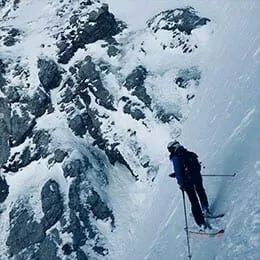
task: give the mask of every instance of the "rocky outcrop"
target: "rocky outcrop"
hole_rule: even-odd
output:
[[[147,75],[147,71],[144,67],[140,65],[141,66],[136,67],[127,77],[124,83],[124,85],[130,92],[140,100],[148,107],[150,107],[151,103],[151,97],[147,94],[146,89],[144,85],[144,81],[145,81]]]
[[[38,62],[39,74],[38,72],[39,79],[43,87],[46,91],[48,91],[57,87],[58,87],[61,81],[61,72],[59,69],[58,65],[52,60],[45,58],[39,58]]]
[[[57,238],[58,234],[56,234],[53,232],[55,234],[51,234],[45,237],[44,241],[39,244],[38,250],[35,250],[32,254],[32,259],[43,260],[49,259],[52,260],[63,260],[58,255]],[[25,258],[23,259],[27,259],[29,258]],[[57,229],[56,232],[58,232]]]
[[[26,166],[32,162],[35,161],[39,160],[41,158],[46,158],[50,153],[49,149],[49,145],[51,140],[51,137],[48,131],[42,130],[38,130],[36,131],[31,133],[31,135],[33,135],[31,144],[30,146],[26,146],[21,152],[18,152],[14,153],[5,165],[5,167],[6,171],[15,172],[16,172],[21,168]]]
[[[17,86],[9,86],[9,87],[6,94],[9,102],[12,103],[19,102],[20,100],[21,95],[20,94],[20,88]]]
[[[43,224],[36,221],[30,208],[28,203],[23,200],[18,200],[14,205],[11,210],[9,215],[10,223],[10,230],[8,238],[6,243],[9,248],[10,255],[14,255],[17,254],[25,248],[26,248],[37,243],[43,242],[46,236]]]
[[[164,11],[160,13],[151,19],[147,22],[148,28],[150,28],[156,36],[161,31],[167,32],[172,37],[172,41],[168,42],[164,42],[162,38],[161,44],[164,49],[168,47],[171,48],[182,48],[183,53],[191,53],[194,49],[198,48],[198,44],[195,42],[190,42],[189,35],[193,33],[191,32],[195,29],[205,25],[211,20],[205,17],[200,17],[196,11],[191,7],[185,8],[178,8],[171,10]]]
[[[122,23],[119,23],[115,20],[114,15],[109,12],[107,4],[103,4],[98,8],[85,15],[82,14],[88,10],[86,2],[84,7],[83,5],[82,8],[70,18],[70,24],[69,29],[64,32],[60,34],[60,39],[57,44],[57,46],[59,49],[59,62],[65,64],[71,59],[74,54],[79,48],[83,48],[87,44],[95,42],[98,40],[109,38],[117,34],[121,29]],[[92,5],[91,1],[89,1],[89,5]]]
[[[60,149],[56,149],[54,153],[54,161],[59,163],[63,162],[63,161],[68,154],[68,153]]]
[[[130,99],[130,98],[124,96],[120,99],[125,102],[125,104],[123,108],[123,112],[127,114],[130,114],[132,117],[133,118],[137,120],[144,119],[145,117],[145,113],[143,111],[144,107],[142,107],[139,103],[133,102]]]
[[[45,220],[46,214],[40,222],[35,220],[33,209],[28,200],[28,198],[23,198],[17,200],[11,210],[9,215],[10,221],[10,231],[6,243],[9,249],[9,254],[10,258],[19,260],[28,259],[32,260],[35,259],[43,260],[48,259],[57,260],[61,260],[57,253],[58,249],[61,245],[62,241],[59,234],[59,231],[55,228],[48,230],[48,236],[46,232],[47,227],[43,224],[46,224]],[[46,212],[52,212],[52,217],[54,211],[53,206],[50,205],[47,209],[53,208],[49,211]],[[44,200],[44,207],[48,204],[46,196]],[[50,200],[49,203],[50,203],[54,200]],[[50,213],[46,213],[50,216]],[[55,203],[56,207],[58,205]]]
[[[83,117],[81,115],[77,115],[75,116],[69,120],[69,127],[71,128],[75,135],[81,136],[81,137],[86,133],[86,129]]]
[[[100,73],[98,72],[95,64],[90,56],[86,56],[88,57],[85,57],[84,61],[77,64],[76,65],[77,70],[78,68],[78,72],[76,76],[78,79],[78,84],[77,91],[80,93],[81,90],[88,90],[96,97],[96,101],[99,105],[103,106],[108,109],[112,110],[116,110],[113,106],[113,97],[109,92],[103,85],[100,77]]]
[[[10,47],[14,45],[18,42],[20,41],[21,31],[19,29],[15,28],[5,27],[3,27],[1,28],[2,36],[0,39],[1,40],[3,41],[3,45]]]
[[[27,107],[28,106],[22,105],[15,110],[14,109],[11,119],[11,131],[13,138],[13,145],[18,145],[24,142],[24,141],[32,132],[33,128],[36,124],[35,118],[28,112]]]
[[[43,115],[51,106],[51,100],[49,95],[44,91],[40,88],[38,88],[35,92],[30,100],[28,100],[28,109],[31,113],[33,115],[36,117],[39,117]]]
[[[170,10],[164,11],[160,13],[147,22],[148,26],[149,27],[155,32],[160,29],[172,31],[178,30],[179,32],[183,32],[187,34],[191,34],[192,30],[204,25],[211,20],[209,18],[203,17],[198,16],[198,15],[194,8],[190,7],[186,7],[188,8],[177,8],[173,10]]]
[[[81,160],[77,159],[78,160],[74,160],[66,162],[66,161],[64,162],[62,167],[63,169],[63,173],[65,178],[68,177],[76,177],[80,175],[82,167],[83,167],[82,164]]]
[[[44,214],[44,216],[42,220],[43,225],[46,230],[53,226],[61,217],[63,213],[63,203],[59,188],[59,186],[57,182],[53,180],[48,180],[45,184],[42,189],[41,194],[42,209]]]
[[[68,200],[69,198],[69,219],[64,217],[61,221],[63,233],[67,233],[72,234],[72,243],[64,244],[62,248],[65,254],[69,255],[73,252],[76,252],[83,260],[85,257],[84,253],[80,249],[81,246],[85,244],[87,240],[92,240],[94,244],[93,245],[92,250],[99,254],[104,255],[104,252],[108,252],[104,247],[102,252],[95,249],[100,248],[99,239],[100,234],[99,232],[93,223],[93,216],[95,220],[99,219],[104,220],[110,219],[113,226],[114,224],[114,217],[112,212],[103,201],[98,193],[93,188],[90,181],[91,178],[88,175],[88,169],[92,167],[88,159],[86,157],[83,161],[79,159],[65,161],[63,164],[64,177],[69,177],[73,179],[69,187]],[[84,232],[85,229],[88,232]]]
[[[92,188],[89,192],[89,196],[87,198],[87,202],[89,205],[90,209],[96,218],[99,219],[104,220],[110,218],[113,220],[112,225],[114,225],[114,218],[112,212],[102,200],[97,192],[93,189]]]

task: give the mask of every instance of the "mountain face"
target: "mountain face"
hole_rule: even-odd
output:
[[[190,104],[200,83],[202,72],[195,62],[186,63],[174,60],[176,56],[185,61],[200,55],[201,51],[199,32],[210,25],[210,19],[202,16],[191,7],[166,10],[156,14],[148,20],[145,27],[139,31],[132,31],[125,22],[118,19],[111,13],[107,4],[92,0],[80,1],[63,0],[59,1],[29,1],[5,0],[0,2],[1,13],[0,40],[0,164],[7,183],[3,181],[1,199],[3,211],[1,215],[1,259],[111,259],[111,253],[117,246],[115,237],[122,226],[122,215],[116,202],[118,194],[110,190],[116,185],[150,185],[155,180],[160,166],[159,155],[166,152],[153,143],[153,138],[159,138],[164,145],[171,139],[179,135],[182,122],[186,119]],[[131,203],[127,202],[125,210],[131,210]]]

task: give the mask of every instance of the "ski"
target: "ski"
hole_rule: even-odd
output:
[[[225,216],[225,213],[220,213],[216,214],[206,214],[202,215],[204,216],[204,218],[210,219],[214,219],[221,218]],[[192,213],[188,214],[192,217],[193,217],[193,214]]]
[[[220,230],[213,232],[196,231],[190,230],[189,231],[190,234],[199,236],[212,237],[218,237],[224,234],[225,230],[224,232],[224,229],[220,229]]]

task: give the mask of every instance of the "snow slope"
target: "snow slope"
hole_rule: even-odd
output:
[[[213,19],[217,26],[212,37],[205,42],[205,52],[200,62],[203,73],[203,80],[198,92],[196,101],[187,121],[184,125],[181,140],[186,147],[197,152],[206,167],[203,172],[209,174],[217,173],[224,174],[236,172],[236,178],[221,177],[205,177],[204,180],[211,205],[211,209],[215,212],[226,212],[225,217],[220,221],[213,224],[226,228],[226,232],[221,239],[204,239],[191,238],[191,244],[193,259],[207,260],[212,259],[234,259],[239,260],[250,259],[255,260],[260,258],[260,209],[259,205],[260,197],[259,187],[260,181],[260,125],[259,121],[260,93],[258,86],[260,81],[259,65],[260,45],[260,26],[259,19],[260,3],[256,1],[209,1],[205,4],[200,1],[189,1],[189,4],[202,13]],[[161,158],[162,164],[157,178],[147,197],[142,202],[143,210],[140,211],[135,232],[121,240],[123,251],[117,251],[116,259],[141,260],[174,259],[178,260],[187,258],[185,233],[183,229],[184,225],[182,198],[175,181],[167,177],[172,169],[167,160],[167,155],[163,154]],[[144,6],[142,17],[135,17],[134,12],[127,12],[129,21],[132,21],[133,26],[137,26],[153,8],[176,7],[178,1],[149,1],[150,6]],[[113,2],[119,14],[126,15],[126,10],[132,10],[133,0],[129,6],[120,7],[119,2],[110,0],[113,11]],[[190,218],[189,225],[194,225]],[[158,146],[162,145],[158,139]]]
[[[213,225],[225,227],[226,232],[221,239],[191,239],[192,258],[201,260],[248,259],[257,260],[260,256],[260,229],[259,186],[260,170],[259,81],[260,30],[259,18],[260,4],[258,0],[219,1],[175,0],[123,0],[105,0],[116,17],[126,21],[129,27],[123,33],[115,37],[123,54],[118,57],[108,57],[106,48],[102,48],[103,40],[89,44],[87,49],[77,51],[68,65],[61,65],[66,70],[78,60],[82,59],[87,55],[91,55],[94,61],[101,61],[111,65],[111,72],[102,74],[103,83],[114,95],[118,112],[108,111],[92,101],[92,106],[109,117],[103,119],[102,132],[109,141],[119,143],[119,150],[138,174],[139,181],[135,180],[124,166],[117,163],[112,167],[102,154],[97,163],[92,157],[100,153],[99,149],[91,146],[92,139],[87,135],[83,138],[73,136],[65,123],[64,113],[58,111],[59,89],[50,91],[55,112],[37,120],[37,129],[53,129],[52,134],[55,138],[54,148],[61,147],[70,152],[77,148],[71,155],[77,157],[77,152],[92,159],[93,169],[90,173],[93,178],[94,186],[113,210],[116,226],[112,233],[109,221],[94,220],[107,242],[110,254],[106,256],[87,255],[92,259],[125,260],[181,260],[187,258],[182,199],[181,194],[174,180],[167,176],[172,170],[165,147],[170,138],[179,134],[182,126],[182,133],[180,139],[186,147],[198,153],[205,166],[204,173],[237,173],[236,178],[226,178],[204,177],[212,210],[216,212],[227,212],[222,221],[215,221]],[[39,84],[37,64],[38,55],[55,56],[57,51],[53,36],[64,23],[55,14],[59,1],[21,1],[20,8],[15,13],[14,19],[5,22],[6,26],[16,26],[24,31],[23,40],[12,48],[1,47],[6,57],[14,60],[22,53],[22,61],[30,70],[31,91]],[[161,11],[188,6],[192,6],[202,15],[211,19],[210,26],[194,29],[190,40],[199,43],[199,48],[193,54],[183,55],[177,50],[162,50],[160,42],[147,31],[146,21]],[[122,113],[121,97],[126,95],[138,101],[122,86],[122,82],[136,66],[142,64],[149,70],[145,85],[154,102],[182,115],[181,122],[162,123],[155,119],[154,113],[143,107],[146,117],[144,121],[133,120],[129,115]],[[65,181],[60,164],[48,169],[46,160],[41,159],[24,168],[16,175],[7,176],[11,188],[7,204],[12,205],[19,195],[34,194],[30,201],[38,221],[43,215],[39,201],[39,192],[44,181],[52,176],[59,184],[67,199],[69,181]],[[202,72],[202,77],[191,112],[185,96],[189,90],[179,88],[172,82],[179,68],[189,68],[197,65]],[[7,209],[1,216],[1,254],[8,250],[5,244],[9,222],[10,205]],[[148,175],[148,170],[141,166],[147,159],[153,167],[154,181]],[[109,186],[104,187],[95,179],[105,171]],[[71,242],[67,233],[62,236],[63,242]],[[160,40],[168,41],[167,35],[160,34]],[[142,43],[148,56],[139,51]],[[67,259],[76,259],[75,251]],[[33,178],[39,171],[44,172],[39,177]],[[136,136],[130,134],[127,130],[136,131]],[[194,226],[193,220],[189,217],[189,225]],[[76,6],[80,3],[76,2],[72,4]],[[46,48],[41,46],[44,41]],[[63,256],[60,248],[58,253]],[[89,250],[86,246],[85,253]],[[188,120],[182,125],[188,116]]]

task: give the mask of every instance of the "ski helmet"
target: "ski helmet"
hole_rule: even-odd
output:
[[[169,142],[167,146],[167,148],[169,152],[173,152],[177,150],[177,148],[181,146],[179,142],[176,140]]]

